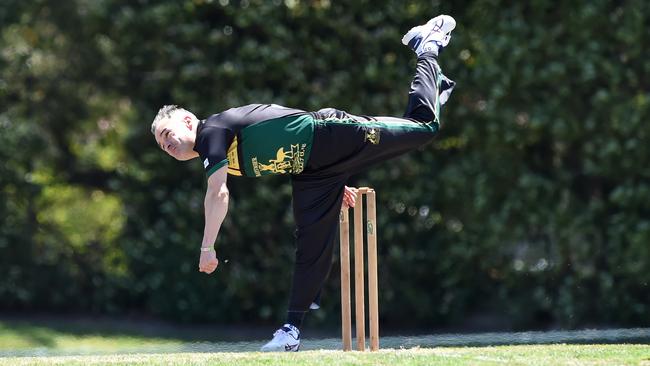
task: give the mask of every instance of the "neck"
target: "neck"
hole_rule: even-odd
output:
[[[190,126],[189,126],[192,137],[193,142],[195,143],[198,127],[200,123],[201,122],[197,119],[195,119],[191,121]]]
[[[200,121],[199,120],[195,118],[191,123],[191,132],[193,147],[194,147],[196,143],[197,131]],[[199,157],[198,153],[192,149],[192,156],[189,158],[192,159]]]

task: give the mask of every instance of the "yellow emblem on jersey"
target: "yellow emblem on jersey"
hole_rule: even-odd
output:
[[[268,164],[259,163],[256,156],[251,159],[252,166],[256,176],[261,176],[263,172],[268,172],[272,174],[287,174],[285,173],[298,174],[304,170],[305,163],[304,158],[305,154],[306,144],[292,144],[288,150],[285,150],[285,147],[280,147],[276,152],[275,159],[269,159]]]
[[[230,145],[227,152],[228,168],[228,174],[238,176],[243,176],[240,166],[237,152],[238,140],[236,135],[234,139]]]
[[[379,144],[380,138],[380,130],[377,128],[368,128],[366,131],[365,137],[365,141],[368,141],[372,144]]]

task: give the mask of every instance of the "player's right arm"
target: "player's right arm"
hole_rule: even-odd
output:
[[[199,265],[199,271],[209,274],[215,270],[218,264],[214,247],[215,242],[218,236],[219,230],[227,213],[229,200],[229,193],[226,182],[227,180],[227,165],[224,165],[209,176],[207,186],[204,203],[205,215],[205,222],[203,238],[201,246],[201,255]]]

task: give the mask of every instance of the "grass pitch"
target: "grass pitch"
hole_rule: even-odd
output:
[[[324,366],[337,365],[385,365],[389,366],[408,365],[594,365],[650,365],[650,345],[558,345],[549,345],[478,347],[447,347],[428,349],[383,350],[372,353],[332,351],[310,351],[288,354],[284,353],[266,354],[257,352],[229,353],[182,353],[160,354],[120,354],[93,356],[21,357],[0,359],[0,365],[77,365],[82,366],[111,364],[132,365],[260,365]]]
[[[216,332],[200,333],[169,332],[162,330],[146,331],[143,324],[123,332],[124,327],[102,328],[93,323],[82,326],[40,323],[0,321],[0,365],[145,365],[324,365],[504,365],[639,365],[650,366],[650,329],[633,329],[594,331],[537,332],[428,335],[411,337],[382,337],[380,352],[340,352],[341,343],[339,338],[303,339],[302,352],[287,354],[283,353],[265,354],[256,351],[268,339],[248,340],[225,341],[210,337]]]

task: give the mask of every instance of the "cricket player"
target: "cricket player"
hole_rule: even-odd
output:
[[[292,285],[285,324],[275,332],[272,340],[262,347],[262,351],[298,351],[300,344],[300,330],[306,311],[318,307],[319,293],[329,271],[338,232],[339,213],[342,205],[355,206],[356,193],[345,185],[350,176],[371,165],[413,150],[431,140],[440,130],[440,107],[448,98],[455,84],[443,75],[437,61],[440,50],[448,44],[456,22],[451,16],[439,15],[423,25],[414,27],[403,36],[402,43],[413,49],[417,56],[416,72],[409,91],[407,108],[403,117],[356,116],[330,107],[312,112],[270,104],[255,104],[229,109],[201,120],[188,110],[172,105],[161,107],[150,128],[159,146],[164,152],[181,161],[199,158],[207,177],[207,189],[204,202],[205,222],[198,270],[210,275],[219,264],[214,246],[222,223],[228,211],[229,194],[227,176],[261,177],[276,174],[289,175],[292,185],[292,202],[296,228],[296,248]]]

